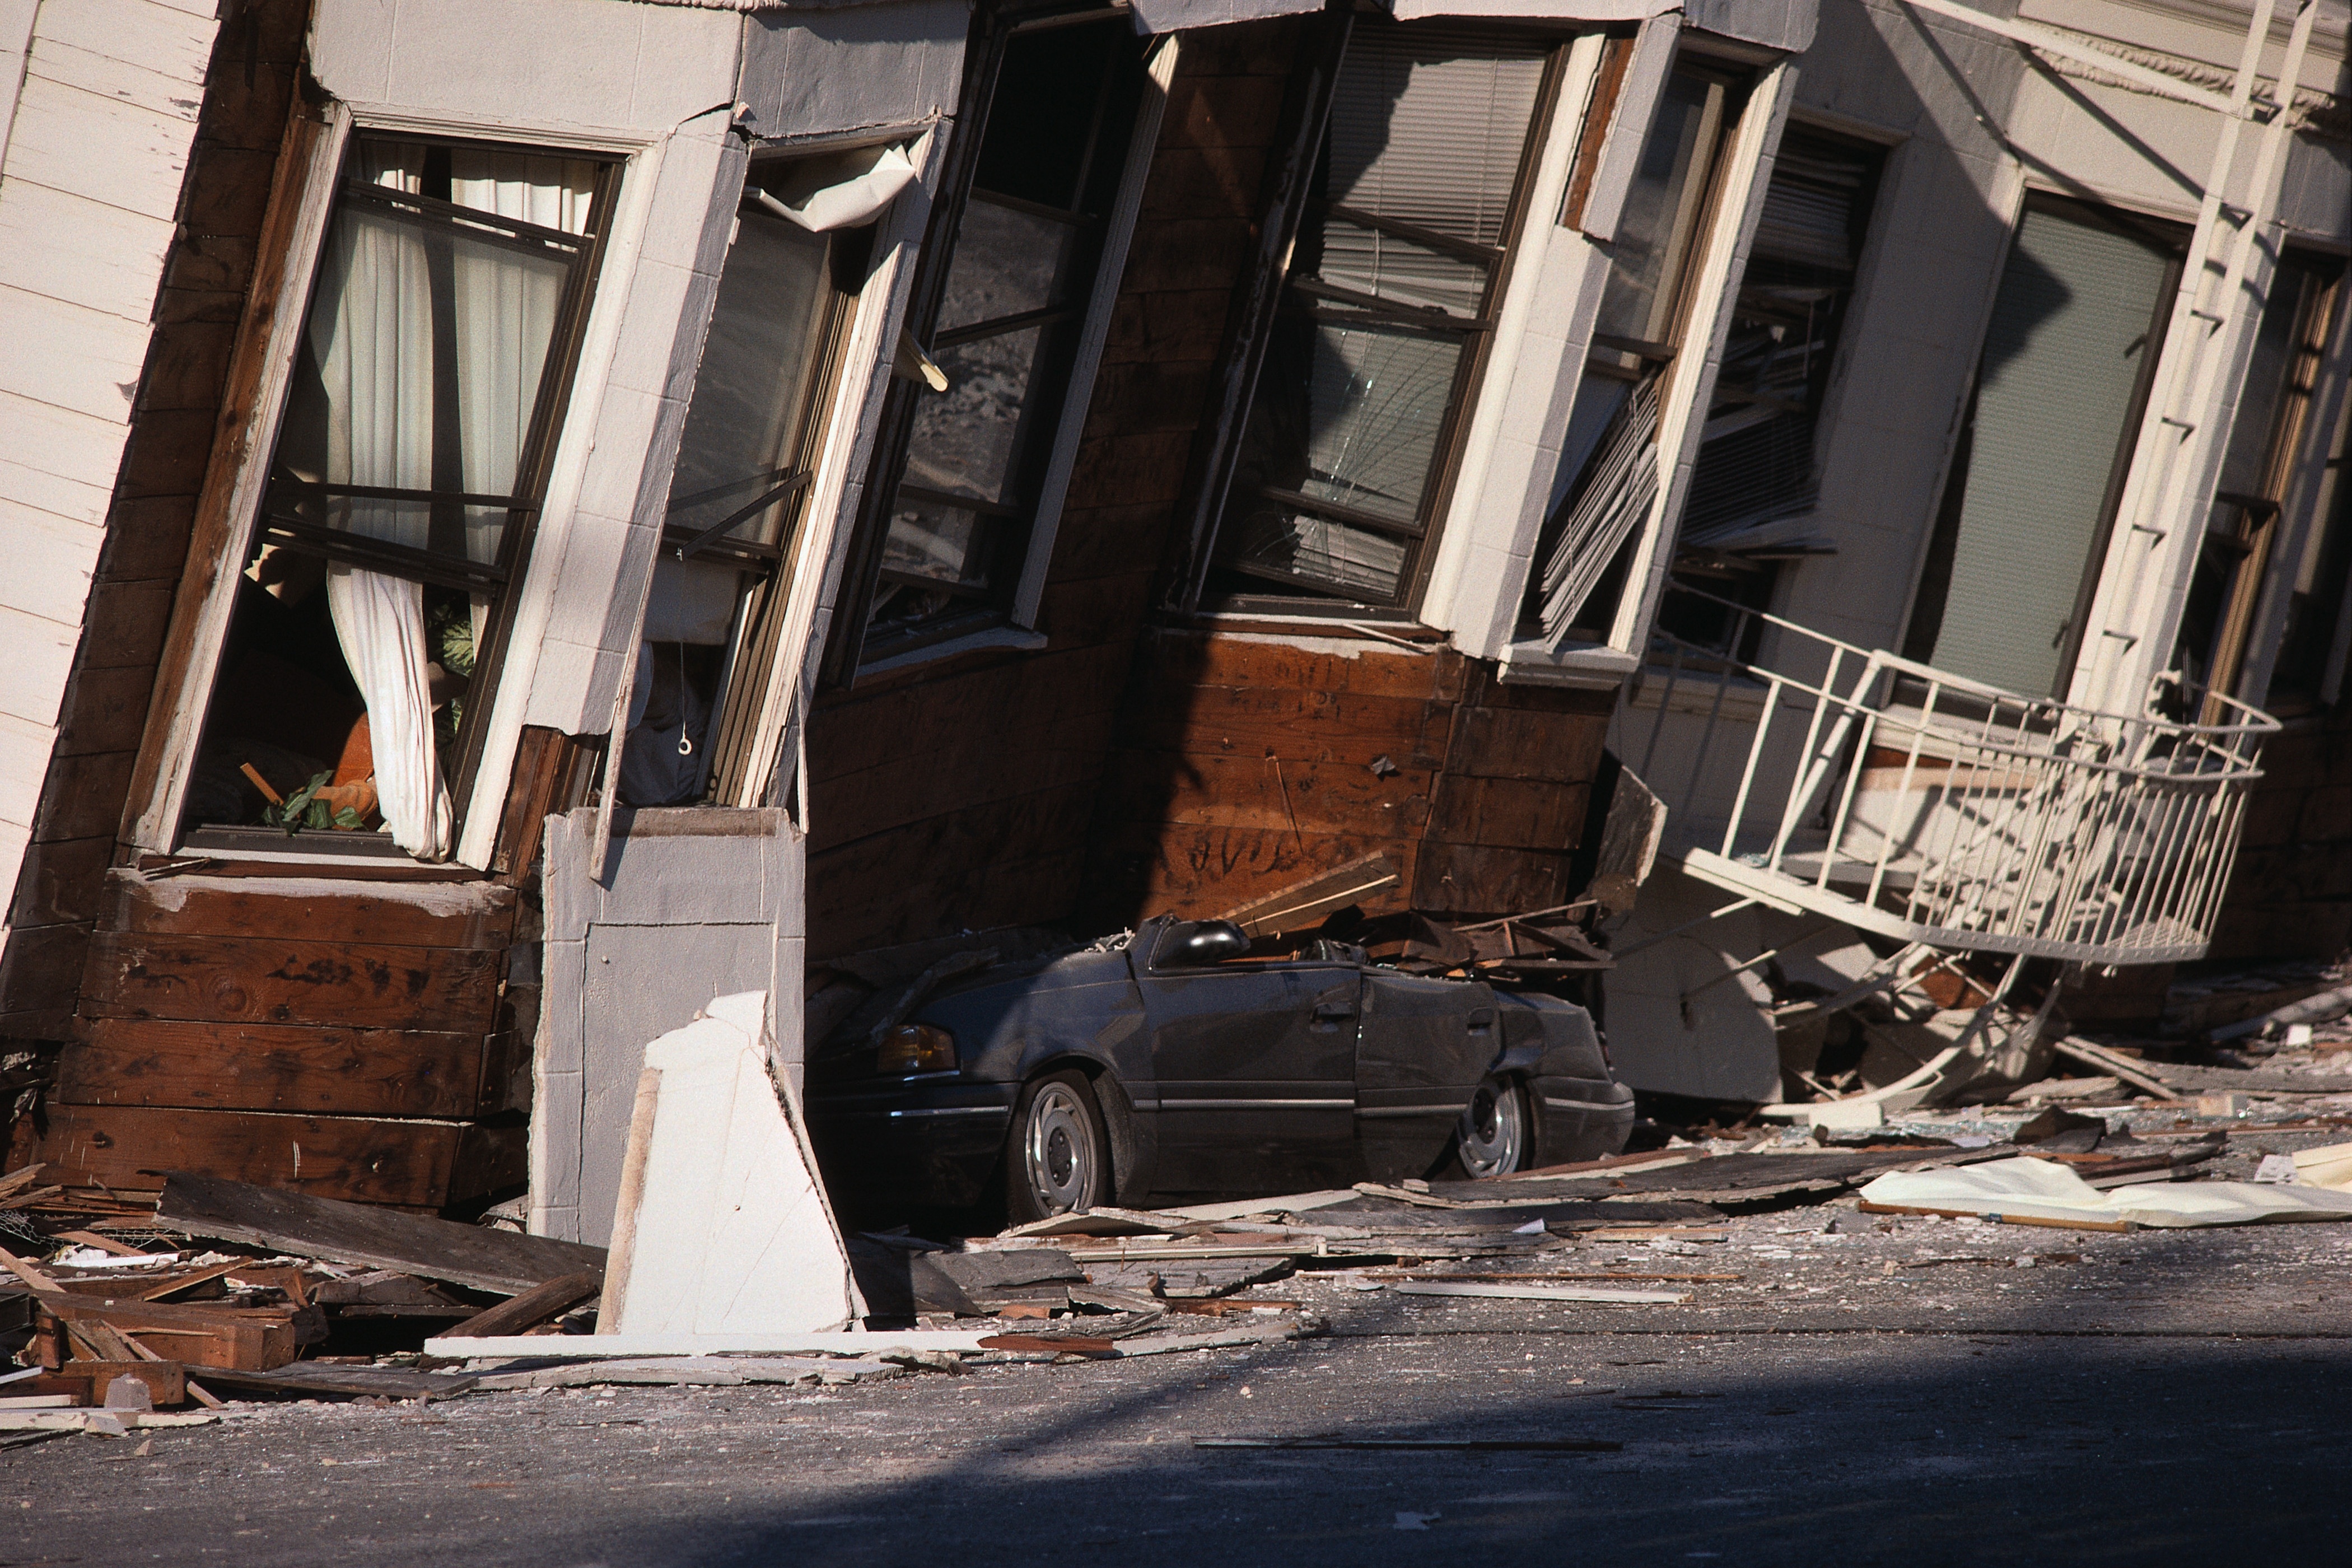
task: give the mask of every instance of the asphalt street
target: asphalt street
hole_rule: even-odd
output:
[[[1555,1261],[1597,1270],[1728,1274],[1678,1307],[1602,1308],[1401,1297],[1365,1275],[1300,1276],[1252,1293],[1302,1300],[1322,1331],[1297,1341],[1108,1363],[999,1364],[835,1388],[619,1389],[478,1394],[425,1406],[299,1403],[240,1407],[220,1425],[129,1440],[75,1436],[0,1454],[0,1563],[606,1564],[1200,1563],[1223,1553],[1277,1563],[2138,1563],[2340,1561],[2352,1464],[2352,1226],[2105,1236],[1806,1211],[1738,1220],[1724,1243],[1582,1245]],[[1296,1445],[1412,1440],[1481,1447],[1232,1447],[1233,1438]]]

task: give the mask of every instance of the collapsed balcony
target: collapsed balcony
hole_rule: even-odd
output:
[[[1811,911],[1905,943],[2108,965],[2164,963],[2201,958],[2212,939],[2263,740],[2280,727],[2268,714],[2171,675],[2158,678],[2139,713],[2108,711],[2004,690],[1885,651],[1855,647],[1780,618],[1675,584],[1668,605],[1707,612],[1725,633],[1713,647],[1661,630],[1618,718],[1618,748],[1670,808],[1661,856],[1695,878],[1787,912]]]

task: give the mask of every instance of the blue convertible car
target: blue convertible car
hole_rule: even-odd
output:
[[[1267,1194],[1444,1173],[1483,1176],[1619,1152],[1633,1122],[1633,1093],[1614,1081],[1588,1012],[1555,996],[1396,971],[1345,942],[1318,939],[1280,958],[1255,957],[1249,937],[1231,922],[1160,920],[1093,946],[1004,959],[986,950],[933,963],[910,982],[883,985],[815,1044],[806,1071],[811,1132],[836,1192],[874,1203],[958,1208],[1001,1198],[1016,1223],[1088,1206]]]

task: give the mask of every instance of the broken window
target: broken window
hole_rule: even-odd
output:
[[[1691,484],[1679,518],[1674,575],[1719,599],[1765,610],[1781,563],[1832,549],[1811,522],[1818,491],[1817,430],[1868,224],[1884,150],[1873,143],[1792,125],[1779,150],[1742,279]],[[1736,614],[1709,600],[1679,595],[1661,611],[1661,627],[1688,641],[1745,658],[1753,652],[1729,646],[1742,637]],[[1748,638],[1762,623],[1746,618]]]
[[[1360,16],[1344,52],[1322,146],[1218,529],[1211,588],[1231,605],[1267,593],[1408,610],[1417,599],[1499,300],[1539,136],[1557,87],[1562,47],[1555,40],[1431,25],[1391,26]]]
[[[2233,695],[2241,681],[2264,585],[2269,579],[2302,456],[2312,436],[2309,425],[2332,331],[2344,268],[2337,258],[2289,250],[2270,279],[2185,607],[2172,664],[2191,680]],[[2296,563],[2298,581],[2324,565],[2321,550]]]
[[[682,437],[639,649],[617,793],[629,806],[754,803],[766,782],[746,779],[785,611],[793,562],[825,437],[845,337],[872,253],[873,220],[913,178],[914,167],[898,147],[879,146],[754,166],[740,205]]]
[[[1691,308],[1690,296],[1718,195],[1720,164],[1746,95],[1741,78],[1686,56],[1675,63],[1660,95],[1620,217],[1586,369],[1564,437],[1559,490],[1540,542],[1521,630],[1552,647],[1609,643],[1633,557],[1655,505],[1661,478],[1658,450],[1659,410],[1676,365]]]
[[[944,228],[934,226],[929,306],[911,310],[913,341],[899,367],[908,389],[897,408],[898,453],[877,463],[877,498],[887,498],[887,527],[866,620],[866,656],[884,655],[1001,621],[1011,609],[1031,550],[1052,520],[1046,482],[1064,421],[1076,416],[1072,381],[1140,103],[1143,47],[1122,13],[1082,21],[1049,16],[1000,36],[992,84],[973,125],[980,141],[961,152],[964,184],[942,206]]]
[[[359,135],[346,156],[277,437],[259,521],[244,567],[183,816],[192,843],[253,826],[340,834],[332,847],[381,847],[431,859],[449,853],[457,798],[478,759],[511,602],[541,500],[612,184],[609,163],[485,144]]]
[[[2077,659],[2082,624],[2098,576],[2179,271],[2180,237],[2168,228],[2106,209],[2036,195],[2028,200],[1994,300],[1968,420],[1956,449],[1904,652],[1906,656],[2017,693],[2063,695]]]

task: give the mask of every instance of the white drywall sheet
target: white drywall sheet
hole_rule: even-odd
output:
[[[863,1315],[843,1240],[826,1200],[812,1152],[770,1065],[765,992],[714,999],[706,1016],[647,1046],[622,1191],[616,1208],[600,1328],[620,1334],[783,1334],[841,1330]]]
[[[1860,1196],[1870,1203],[2014,1217],[2133,1223],[2152,1227],[2194,1227],[2273,1221],[2352,1220],[2352,1194],[2326,1188],[2225,1182],[2151,1183],[2100,1192],[2063,1165],[2026,1156],[1965,1167],[1883,1175],[1862,1189]]]

